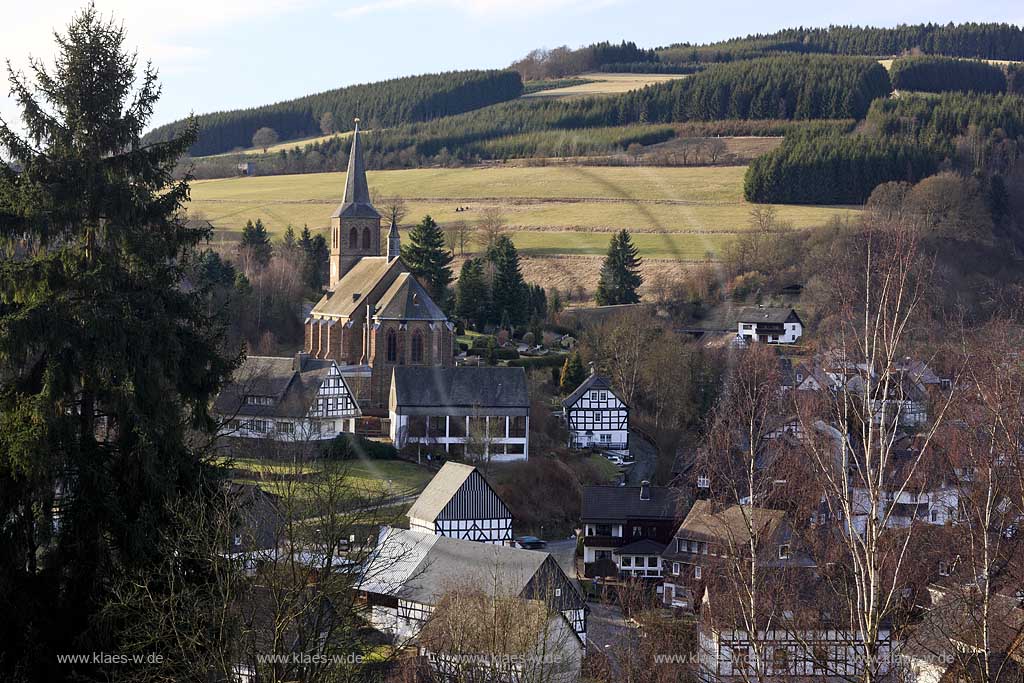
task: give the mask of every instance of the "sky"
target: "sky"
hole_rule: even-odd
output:
[[[578,46],[601,40],[632,40],[644,48],[683,42],[699,43],[800,25],[856,24],[881,26],[925,22],[999,21],[1024,25],[1024,4],[1017,0],[864,0],[854,3],[813,0],[723,0],[696,2],[689,0],[296,0],[94,0],[99,11],[124,23],[130,47],[158,68],[164,93],[152,123],[157,125],[195,113],[254,106],[348,85],[407,75],[470,68],[502,68],[537,47]],[[47,61],[54,53],[53,29],[62,29],[85,0],[0,0],[0,58],[23,70],[30,55]],[[17,110],[4,88],[0,116],[16,124]]]

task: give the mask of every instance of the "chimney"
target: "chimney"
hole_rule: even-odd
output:
[[[293,372],[301,372],[309,355],[307,352],[301,351],[295,354],[292,365]]]
[[[647,479],[641,482],[640,493],[640,500],[650,500],[650,483]]]
[[[352,301],[355,302],[359,301],[361,297],[361,293],[359,292],[353,292],[352,297]]]

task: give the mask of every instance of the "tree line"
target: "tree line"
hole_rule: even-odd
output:
[[[1011,173],[1024,147],[1024,98],[1003,94],[946,93],[939,95],[904,95],[898,98],[879,98],[867,113],[865,131],[846,135],[833,131],[824,134],[800,133],[789,134],[780,147],[756,159],[747,170],[743,187],[748,201],[823,204],[864,202],[878,184],[889,181],[915,182],[936,171],[943,161],[965,173],[979,173],[986,176]]]
[[[150,144],[170,140],[181,134],[194,122],[199,128],[198,139],[189,147],[189,154],[196,156],[216,154],[250,146],[257,130],[265,127],[274,130],[280,140],[287,140],[334,132],[347,129],[353,118],[360,117],[366,127],[374,128],[435,119],[461,113],[518,97],[522,92],[522,83],[518,72],[497,70],[471,70],[406,77],[336,89],[283,102],[253,108],[211,113],[177,121],[155,128],[143,137],[143,144]],[[331,114],[325,122],[324,114]]]
[[[575,49],[563,46],[549,50],[545,49],[537,49],[532,51],[522,59],[512,63],[509,68],[519,73],[524,81],[557,78],[598,70],[607,65],[622,63],[632,63],[653,64],[659,62],[655,50],[639,48],[633,41],[623,41],[618,44],[603,41]]]
[[[1007,88],[1006,75],[1001,67],[984,62],[979,61],[938,56],[912,56],[895,60],[890,70],[890,77],[895,89],[903,91],[997,93],[1005,92]]]
[[[661,62],[686,62],[691,63],[732,61],[783,52],[818,53],[884,56],[913,51],[939,55],[987,59],[1024,60],[1024,30],[1015,25],[1003,23],[926,24],[902,25],[892,28],[849,26],[832,26],[825,28],[796,27],[768,34],[756,34],[705,45],[678,44],[657,50]]]

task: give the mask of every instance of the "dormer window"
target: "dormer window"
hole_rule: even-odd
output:
[[[255,405],[268,406],[273,405],[273,397],[269,396],[255,395],[245,395],[245,405]]]
[[[412,304],[417,307],[420,303],[419,296],[417,292],[414,292],[412,296]]]
[[[780,560],[789,559],[790,555],[790,548],[789,544],[783,544],[779,546],[778,557]]]

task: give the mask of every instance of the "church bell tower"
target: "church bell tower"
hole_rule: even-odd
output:
[[[359,120],[357,117],[349,155],[343,201],[331,217],[330,261],[330,289],[334,290],[341,278],[364,256],[381,256],[380,222],[382,218],[371,203],[365,172],[365,165],[359,131]]]

